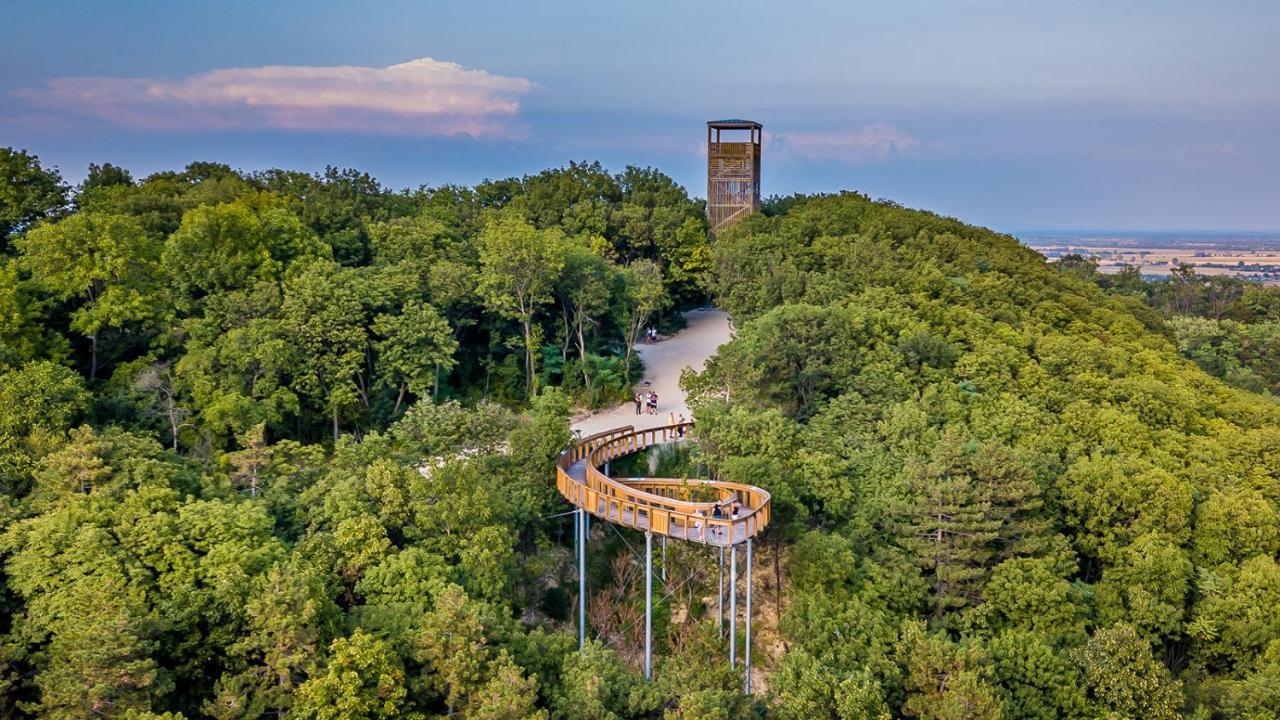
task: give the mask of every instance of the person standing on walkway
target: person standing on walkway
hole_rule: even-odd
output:
[[[633,396],[633,400],[635,408],[635,415],[642,415],[642,404],[643,400],[640,392],[636,391]]]

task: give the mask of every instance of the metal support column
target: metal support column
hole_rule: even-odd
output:
[[[662,580],[664,584],[667,582],[667,538],[664,534],[661,538],[662,561],[661,562],[662,566],[661,570]]]
[[[736,633],[737,611],[737,595],[736,591],[737,581],[737,552],[736,545],[732,545],[730,556],[730,581],[729,586],[730,608],[729,612],[730,620],[729,624],[730,642],[730,661],[731,667],[736,667]]]
[[[746,587],[745,624],[744,655],[744,693],[749,695],[751,691],[751,640],[752,618],[752,540],[748,538],[746,544]]]
[[[585,647],[586,598],[586,580],[585,576],[586,570],[586,512],[580,508],[577,513],[577,521],[574,526],[577,533],[577,541],[579,577],[579,645],[580,651]]]
[[[646,680],[652,680],[652,580],[653,576],[652,559],[652,536],[651,532],[646,531],[645,598],[645,654],[644,671]]]
[[[724,631],[724,610],[723,606],[724,596],[724,549],[722,545],[719,549],[718,574],[717,620],[717,629],[719,637],[723,637]]]

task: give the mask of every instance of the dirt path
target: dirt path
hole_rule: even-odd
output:
[[[572,428],[586,435],[631,424],[640,429],[669,423],[670,414],[683,415],[687,420],[692,416],[678,382],[681,374],[687,366],[701,371],[706,361],[716,352],[718,347],[730,339],[731,332],[728,314],[718,309],[701,309],[686,312],[687,327],[674,336],[653,344],[642,343],[635,347],[645,366],[645,377],[635,386],[643,390],[651,388],[659,395],[659,411],[657,415],[636,415],[633,404],[629,402],[612,408],[573,418]]]

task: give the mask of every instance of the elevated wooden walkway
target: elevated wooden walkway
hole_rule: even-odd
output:
[[[658,445],[679,442],[692,427],[692,422],[639,430],[629,426],[592,435],[577,442],[562,454],[557,463],[557,489],[570,503],[597,517],[612,523],[662,536],[719,547],[733,547],[754,537],[764,530],[770,519],[770,493],[758,487],[721,481],[641,477],[615,478],[604,472],[610,461]]]

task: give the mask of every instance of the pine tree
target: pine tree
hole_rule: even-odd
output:
[[[1000,523],[991,517],[991,507],[983,487],[954,448],[943,438],[929,463],[916,463],[907,469],[910,500],[901,508],[898,532],[901,544],[923,570],[931,585],[934,616],[940,618],[950,611],[962,608],[977,599],[994,557],[993,544],[999,536]]]

